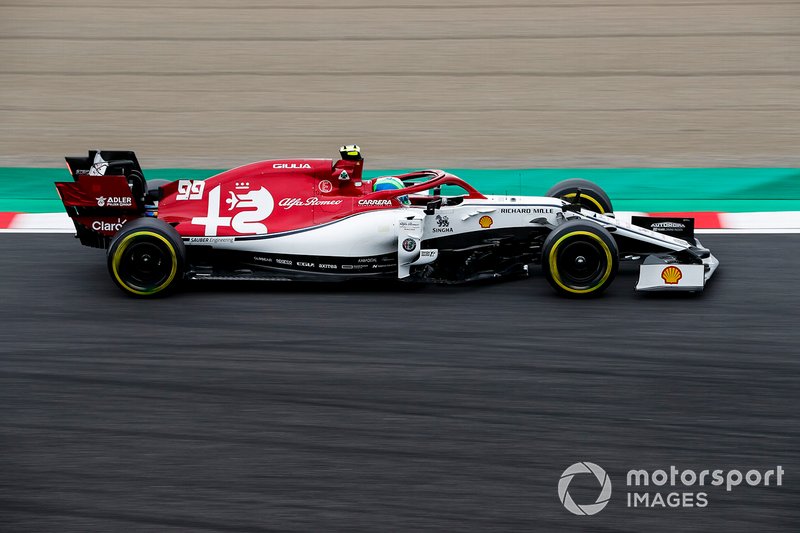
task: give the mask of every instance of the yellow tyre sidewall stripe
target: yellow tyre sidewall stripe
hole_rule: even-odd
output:
[[[611,274],[613,261],[612,255],[610,249],[600,236],[588,231],[575,231],[566,234],[558,239],[551,249],[549,255],[549,263],[551,276],[558,286],[569,292],[577,294],[586,294],[595,291],[604,284]],[[600,281],[592,287],[585,289],[577,289],[571,288],[563,284],[560,278],[557,265],[557,250],[560,244],[565,240],[579,235],[588,236],[600,243],[606,255],[607,261],[606,271]]]
[[[593,197],[582,192],[581,195],[581,199],[585,198],[594,204],[598,209],[600,214],[604,214],[605,210],[598,200]],[[577,195],[577,193],[569,193],[562,196],[562,198],[575,198]]]
[[[114,256],[112,262],[112,269],[114,277],[124,289],[134,294],[143,296],[157,293],[169,286],[174,279],[177,273],[177,258],[175,250],[172,244],[163,236],[157,233],[150,231],[138,231],[125,236],[114,252]],[[148,236],[156,238],[165,243],[170,251],[172,262],[172,268],[169,276],[167,280],[156,288],[150,290],[144,291],[132,288],[122,281],[118,273],[118,269],[121,258],[124,251],[130,243],[132,239],[139,236]]]

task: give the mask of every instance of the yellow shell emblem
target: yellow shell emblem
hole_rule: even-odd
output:
[[[661,277],[666,284],[678,284],[679,280],[682,279],[682,272],[678,267],[674,266],[670,266],[665,268],[662,272]]]
[[[489,228],[491,227],[493,223],[493,219],[489,216],[482,216],[479,220],[479,225],[483,228]]]

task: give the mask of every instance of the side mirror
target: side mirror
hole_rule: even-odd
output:
[[[434,215],[435,211],[441,208],[444,200],[440,197],[436,199],[428,202],[424,211],[426,215]]]

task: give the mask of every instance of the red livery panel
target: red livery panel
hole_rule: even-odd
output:
[[[205,180],[180,180],[162,187],[163,196],[159,204],[158,217],[171,224],[184,236],[234,236],[284,232],[326,223],[361,211],[397,207],[401,204],[396,199],[372,198],[372,182],[361,180],[362,161],[340,161],[335,164],[329,159],[305,159],[263,161],[229,170]]]
[[[421,171],[398,177],[412,181],[401,190],[373,190],[374,180],[362,180],[363,160],[357,147],[352,150],[340,150],[343,159],[294,159],[261,161],[231,169],[204,180],[178,180],[160,185],[148,184],[134,153],[129,151],[90,151],[88,158],[68,157],[67,164],[75,182],[61,182],[56,185],[69,215],[73,220],[82,243],[91,246],[105,247],[125,223],[141,217],[155,217],[173,227],[183,237],[233,237],[282,233],[322,225],[366,211],[400,208],[402,204],[397,198],[401,195],[423,205],[432,198],[428,193],[432,188],[435,196],[442,185],[456,185],[465,190],[467,198],[484,198],[476,190],[455,176],[439,171]],[[413,184],[418,178],[425,183]]]

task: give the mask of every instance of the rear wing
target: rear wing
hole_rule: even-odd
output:
[[[65,157],[67,166],[73,178],[73,182],[56,182],[56,187],[68,215],[74,223],[78,237],[84,245],[93,247],[106,248],[111,238],[125,222],[143,216],[145,208],[146,181],[140,165],[133,151],[104,151],[90,150],[87,157]]]

